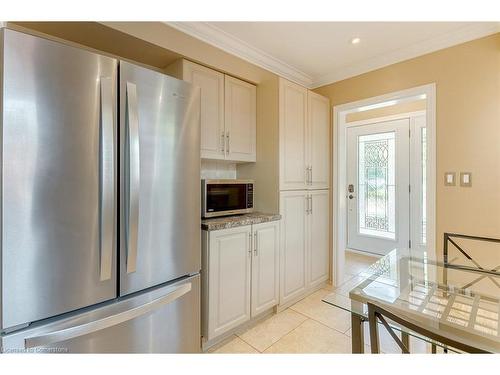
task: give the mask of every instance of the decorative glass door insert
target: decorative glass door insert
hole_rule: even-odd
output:
[[[395,172],[395,131],[391,132],[358,136],[358,197],[359,223],[358,231],[362,234],[394,239],[396,231],[395,212],[395,193],[396,189]]]

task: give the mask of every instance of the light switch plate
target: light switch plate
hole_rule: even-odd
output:
[[[460,175],[460,186],[463,187],[471,187],[472,185],[472,177],[470,172],[461,172]]]
[[[456,184],[456,173],[454,172],[445,172],[444,179],[444,185],[447,186],[455,186]]]

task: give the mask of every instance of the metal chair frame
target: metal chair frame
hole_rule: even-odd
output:
[[[447,347],[451,347],[469,353],[490,353],[483,350],[445,337],[406,320],[388,311],[381,307],[371,303],[367,303],[368,309],[368,315],[371,351],[374,355],[380,353],[380,347],[378,327],[379,320],[390,335],[401,349],[403,354],[410,354],[409,337],[408,333],[402,331],[402,339],[399,338],[387,321],[386,318],[411,331],[437,342],[441,343]],[[433,343],[432,353],[436,353],[436,345]]]

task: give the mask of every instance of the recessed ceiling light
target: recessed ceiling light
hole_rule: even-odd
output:
[[[351,44],[356,45],[354,44],[359,44],[361,40],[359,37],[356,37],[351,40]]]

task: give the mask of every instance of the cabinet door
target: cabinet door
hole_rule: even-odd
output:
[[[309,174],[309,180],[308,189],[326,189],[329,187],[330,171],[330,107],[328,99],[313,92],[308,92],[308,142],[309,158],[308,165],[310,169]]]
[[[253,242],[252,275],[252,301],[251,308],[253,317],[278,304],[279,286],[279,222],[274,222],[253,225],[253,233],[254,237]]]
[[[201,130],[201,158],[214,159],[225,159],[224,142],[224,74],[188,61],[183,61],[183,80],[201,88],[201,110],[200,114]]]
[[[251,261],[252,252],[251,245],[251,226],[244,226],[236,228],[210,232],[209,257],[209,296],[208,341],[250,319],[250,293]]]
[[[225,75],[225,120],[226,142],[226,159],[233,161],[238,161],[249,162],[256,161],[256,86],[232,77]]]
[[[280,211],[282,218],[280,228],[280,276],[281,280],[280,285],[280,304],[284,304],[294,299],[305,292],[307,283],[307,265],[306,252],[307,248],[306,233],[306,202],[307,196],[305,191],[289,191],[280,193]]]
[[[308,234],[309,250],[308,254],[309,278],[308,287],[314,287],[319,284],[325,282],[329,276],[329,232],[329,190],[316,190],[309,192],[310,200],[309,204],[308,227]]]
[[[307,89],[282,79],[280,81],[279,104],[279,121],[280,155],[280,190],[294,190],[306,189],[307,157],[306,141],[307,135],[306,131],[307,115]]]

